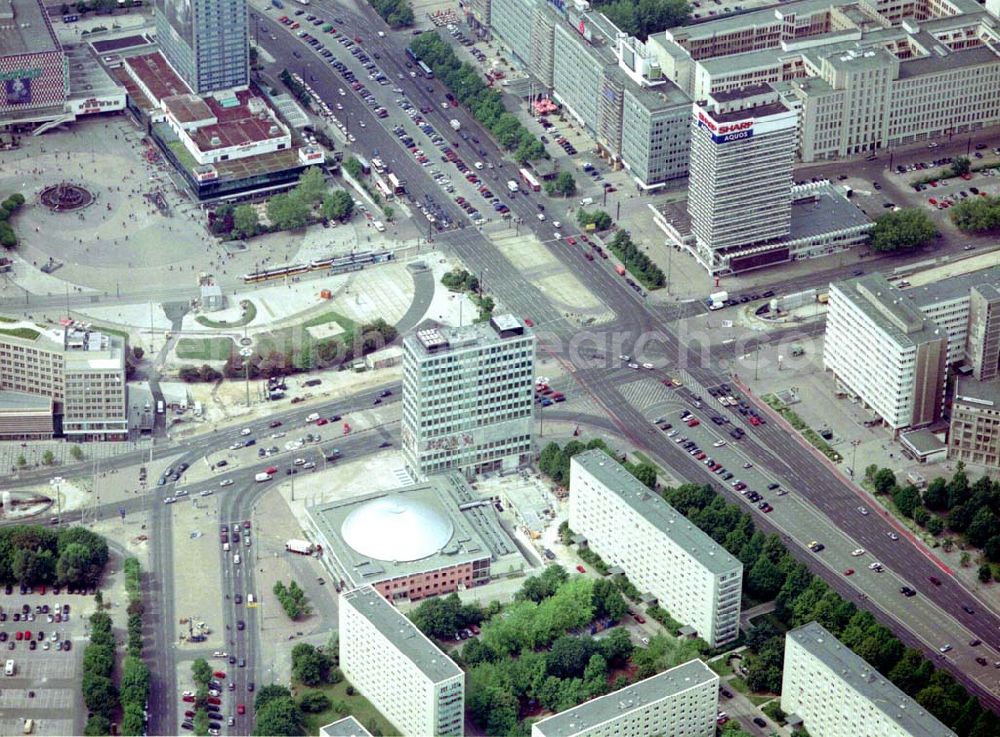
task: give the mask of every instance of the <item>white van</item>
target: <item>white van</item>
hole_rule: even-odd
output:
[[[241,561],[240,560],[240,555],[236,553],[233,557],[233,561],[235,565],[239,565]]]
[[[306,417],[306,422],[314,422],[320,419],[320,417],[319,413],[312,413]]]
[[[5,666],[5,676],[13,676],[16,670],[15,661],[12,659],[7,659]]]
[[[373,225],[378,232],[385,232],[386,226],[381,221],[375,220],[377,221],[373,221]]]
[[[247,595],[247,604],[249,605],[254,604],[255,600],[254,594],[250,593],[248,594]]]

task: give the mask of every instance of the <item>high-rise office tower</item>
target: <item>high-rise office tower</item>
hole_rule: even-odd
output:
[[[155,0],[156,28],[160,47],[171,66],[196,94],[205,94],[220,90],[246,88],[249,83],[249,33],[247,0]]]

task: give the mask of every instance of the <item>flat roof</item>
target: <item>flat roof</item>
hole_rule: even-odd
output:
[[[948,446],[942,441],[927,428],[901,433],[900,440],[920,457],[939,451],[945,450]]]
[[[697,527],[662,498],[639,481],[620,464],[601,450],[595,449],[574,456],[572,461],[593,475],[599,481],[707,569],[716,574],[722,574],[742,568],[742,563],[731,555],[708,535]]]
[[[902,290],[892,284],[880,273],[874,273],[852,279],[833,283],[830,287],[836,287],[839,293],[857,309],[863,313],[898,345],[906,347],[918,345],[947,336],[943,330],[919,310]]]
[[[178,123],[185,124],[209,120],[215,118],[211,109],[203,99],[191,93],[184,93],[163,98],[162,103],[169,113]]]
[[[492,560],[517,553],[517,549],[501,527],[492,505],[478,497],[459,474],[442,474],[431,477],[426,483],[408,486],[385,492],[375,492],[312,506],[307,511],[313,522],[326,539],[331,551],[356,587],[487,559]],[[351,514],[374,501],[383,499],[389,501],[399,499],[406,505],[417,503],[431,515],[424,521],[429,525],[436,525],[436,529],[451,529],[451,535],[435,553],[412,561],[376,558],[354,549],[344,538],[344,526]],[[386,544],[386,551],[391,550],[393,546]]]
[[[711,110],[711,105],[704,109],[714,121],[722,123],[750,118],[760,119],[768,116],[786,114],[794,111],[783,101],[778,100],[736,110],[720,111]],[[743,99],[740,97],[729,97],[728,100]],[[773,93],[773,89],[768,84],[768,89]]]
[[[786,636],[828,667],[835,677],[843,681],[898,726],[900,730],[911,737],[955,737],[955,734],[917,703],[885,678],[868,663],[844,645],[819,623],[812,622],[788,632]]]
[[[158,104],[163,98],[181,94],[191,93],[190,88],[173,70],[163,55],[159,51],[151,53],[125,57],[124,62],[142,82],[154,97],[153,103]]]
[[[0,5],[0,57],[43,52],[58,51],[61,47],[47,15],[39,0],[1,0]],[[12,20],[4,18],[8,6],[12,15]]]
[[[959,378],[956,384],[954,396],[954,401],[973,406],[984,408],[995,408],[1000,407],[1000,380],[984,381],[979,381],[971,378]]]
[[[222,104],[215,95],[207,95],[200,98],[207,109],[218,122],[200,127],[187,133],[201,151],[209,151],[256,142],[261,142],[285,137],[290,135],[272,112],[264,100],[248,90],[237,91],[227,104]],[[205,109],[200,107],[188,111],[195,115],[204,114]]]
[[[75,44],[66,46],[64,50],[67,58],[69,69],[70,95],[71,99],[84,99],[125,92],[124,88],[119,84],[115,80],[101,64],[91,44]]]
[[[51,411],[53,403],[52,397],[7,390],[0,390],[0,412],[33,411]]]
[[[496,316],[489,321],[454,327],[443,325],[431,320],[422,323],[412,332],[404,337],[404,344],[408,345],[412,351],[430,355],[452,350],[462,350],[495,344],[514,339],[521,339],[531,336],[531,332],[516,316],[505,314]],[[505,336],[501,334],[500,329],[511,333]]]
[[[344,718],[329,724],[320,727],[320,737],[372,737],[371,733],[353,716],[348,716]]]
[[[797,188],[793,187],[793,199],[791,211],[791,221],[789,235],[783,240],[792,241],[816,237],[839,230],[857,227],[873,223],[866,214],[849,200],[831,189],[811,190],[808,194],[797,194]]]
[[[951,51],[941,54],[935,53],[933,48],[944,48],[943,43],[936,43],[928,56],[906,60],[900,63],[899,76],[901,80],[917,77],[922,75],[955,70],[965,67],[996,63],[1000,61],[1000,57],[989,46],[982,46],[966,49]]]
[[[633,712],[646,708],[651,704],[711,682],[718,682],[719,678],[702,660],[694,659],[619,690],[589,701],[535,723],[532,727],[545,737],[569,737],[611,720],[621,719]]]
[[[906,289],[906,294],[918,307],[925,308],[936,304],[969,296],[971,289],[978,286],[990,285],[995,287],[1000,286],[1000,265],[946,278],[921,286],[910,287]]]
[[[462,674],[462,670],[406,617],[371,586],[364,586],[341,594],[341,602],[351,606],[360,613],[430,680],[435,684]]]

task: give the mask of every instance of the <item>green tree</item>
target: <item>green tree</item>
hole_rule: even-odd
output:
[[[46,450],[42,456],[42,464],[48,466],[53,465],[55,461],[54,453],[50,450]]]
[[[895,488],[893,492],[893,500],[897,508],[904,517],[913,518],[916,510],[920,505],[920,492],[913,486],[908,484],[904,486]]]
[[[970,173],[971,169],[971,162],[968,157],[958,156],[952,160],[951,168],[952,176],[957,177]]]
[[[136,704],[140,706],[144,705],[148,699],[150,684],[150,673],[148,667],[140,658],[132,656],[126,656],[123,662],[120,689],[121,700],[125,703]]]
[[[555,179],[546,183],[546,192],[551,196],[558,196],[568,197],[572,196],[576,193],[577,189],[575,181],[571,173],[567,172],[560,172]]]
[[[937,235],[937,230],[924,209],[907,208],[888,212],[878,218],[872,232],[871,243],[874,250],[880,252],[893,252],[903,250],[910,250],[924,246]]]
[[[70,454],[73,459],[74,460],[78,461],[82,460],[84,455],[82,450],[79,445],[74,444],[70,448]]]
[[[328,189],[328,186],[324,174],[320,168],[315,166],[307,168],[300,176],[298,183],[293,191],[293,195],[308,206],[314,205],[321,202]]]
[[[785,580],[785,574],[766,556],[761,555],[756,561],[748,574],[747,587],[752,595],[761,600],[770,600],[779,592]]]
[[[896,478],[894,473],[891,469],[885,468],[880,468],[874,476],[872,483],[875,493],[880,494],[886,494],[896,486]]]
[[[82,679],[82,690],[84,702],[90,711],[110,717],[118,707],[118,693],[110,676],[91,673],[84,673]]]
[[[943,519],[939,517],[933,517],[926,523],[926,528],[929,533],[936,536],[941,534],[944,530],[945,524]]]
[[[324,196],[322,210],[323,217],[329,220],[342,221],[349,220],[352,214],[354,206],[353,199],[347,191],[342,189],[338,189]]]
[[[292,648],[292,673],[294,678],[307,686],[318,686],[326,681],[332,665],[328,656],[313,646],[305,643],[301,643]]]
[[[280,194],[269,198],[267,205],[267,215],[274,227],[280,230],[299,228],[305,225],[309,219],[309,205],[302,198],[289,194]]]
[[[976,197],[963,200],[950,209],[949,216],[954,224],[962,231],[968,233],[993,233],[1000,230],[1000,197]]]
[[[120,728],[120,734],[124,735],[133,736],[143,735],[145,731],[145,718],[142,704],[129,703],[125,706],[122,720]]]
[[[17,466],[22,468],[27,465],[27,460],[23,454],[19,454],[16,461]]]
[[[212,677],[212,669],[208,662],[203,658],[198,658],[192,663],[191,670],[194,683],[199,686],[206,686]]]
[[[254,707],[256,711],[260,711],[269,701],[280,699],[292,699],[290,690],[285,686],[277,684],[269,684],[259,689],[254,700]]]
[[[330,700],[328,696],[322,692],[318,691],[309,691],[303,695],[299,703],[300,708],[307,713],[319,713],[327,710],[330,706]]]
[[[993,578],[992,569],[989,564],[982,564],[978,570],[978,577],[980,581],[985,584],[991,582]]]
[[[657,482],[657,468],[650,463],[644,462],[632,468],[632,472],[636,479],[646,486],[651,489],[655,489]]]
[[[87,737],[100,737],[111,734],[111,723],[108,717],[103,714],[95,713],[89,717],[85,725],[84,734]]]
[[[546,667],[548,675],[563,679],[581,676],[596,648],[594,641],[588,638],[569,636],[562,636],[554,641],[550,650],[546,657]]]
[[[19,582],[27,584],[40,583],[49,583],[53,580],[55,563],[51,550],[36,551],[31,549],[20,548],[14,551],[12,561],[12,571],[14,579]]]
[[[244,204],[235,208],[233,216],[234,226],[234,231],[244,237],[250,237],[256,234],[259,226],[259,220],[256,208],[248,204]]]
[[[299,709],[291,698],[279,698],[267,702],[256,714],[255,726],[252,734],[261,737],[296,737],[305,734],[304,724]]]

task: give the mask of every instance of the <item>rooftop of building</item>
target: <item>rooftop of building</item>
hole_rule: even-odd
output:
[[[567,737],[578,734],[603,723],[622,718],[629,713],[706,683],[717,682],[719,677],[701,660],[695,659],[621,689],[539,721],[533,725],[544,737]]]
[[[786,240],[795,241],[814,238],[840,230],[855,228],[873,224],[865,213],[844,196],[830,186],[808,190],[793,186],[790,230]]]
[[[636,83],[622,73],[628,81],[626,85],[626,93],[630,95],[650,111],[654,113],[682,105],[689,109],[691,98],[673,82],[667,78],[663,84],[647,87]]]
[[[1000,286],[1000,265],[938,280],[922,286],[909,287],[905,291],[906,295],[919,307],[926,308],[936,304],[968,297],[972,288],[985,285]]]
[[[101,63],[91,44],[75,44],[64,47],[69,69],[70,95],[71,99],[83,99],[108,95],[120,91],[124,91],[123,87],[113,78]]]
[[[978,381],[970,377],[961,377],[957,379],[954,394],[954,402],[985,408],[1000,409],[1000,380]]]
[[[719,111],[709,108],[703,108],[712,119],[718,123],[725,123],[744,120],[751,118],[758,120],[772,116],[787,115],[794,112],[786,103],[780,100],[776,100],[736,109],[727,109]],[[730,96],[726,99],[729,104],[741,99],[749,99],[745,96]],[[765,85],[770,92],[774,92],[770,85]]]
[[[191,93],[190,88],[174,71],[163,55],[159,51],[155,52],[126,57],[123,62],[143,84],[153,97],[152,103],[157,104],[166,97]]]
[[[198,96],[189,93],[165,98],[161,100],[168,113],[182,125],[202,121],[206,122],[188,131],[188,135],[200,151],[204,152],[287,137],[290,133],[276,118],[264,100],[247,89],[222,96],[218,94]]]
[[[833,0],[801,0],[797,2],[787,3],[735,15],[731,15],[699,23],[667,29],[665,33],[667,38],[681,38],[690,40],[705,39],[735,31],[779,24],[791,14],[800,19],[816,13],[828,12],[831,5],[835,4]]]
[[[392,605],[371,586],[363,586],[341,594],[342,605],[350,605],[360,613],[432,682],[439,683],[447,679],[462,675],[461,669],[408,619]]]
[[[658,495],[640,482],[619,463],[602,451],[596,449],[573,456],[572,463],[579,465],[624,501],[641,516],[712,573],[721,574],[736,570],[742,567],[741,563]]]
[[[46,396],[6,390],[0,390],[0,412],[8,413],[31,412],[50,412],[54,401],[50,396]]]
[[[61,48],[48,16],[40,0],[0,0],[0,58],[25,54],[59,51]]]
[[[522,321],[509,313],[492,317],[488,322],[474,323],[459,327],[446,326],[429,320],[424,322],[404,338],[404,342],[411,350],[428,355],[454,350],[461,350],[486,346],[514,337],[521,337],[531,334]]]
[[[911,59],[901,62],[899,72],[899,80],[908,79],[924,75],[946,71],[953,71],[963,67],[969,67],[1000,62],[1000,56],[991,48],[987,46],[938,53],[935,49],[944,49],[943,45],[937,44],[932,52],[927,56]]]
[[[898,347],[907,348],[942,338],[945,334],[934,322],[920,311],[902,290],[892,284],[881,273],[874,273],[834,283],[841,295],[879,327]]]
[[[309,516],[327,540],[332,552],[356,586],[379,582],[487,559],[493,560],[518,554],[516,548],[499,523],[495,510],[488,500],[480,499],[459,474],[442,474],[431,477],[426,483],[319,504],[308,509]]]
[[[372,737],[371,733],[352,716],[347,717],[326,725],[320,727],[320,737]]]
[[[786,637],[798,644],[823,664],[899,727],[899,731],[912,737],[955,737],[954,733],[946,727],[916,702],[885,678],[868,663],[845,646],[819,623],[812,622],[787,633]]]
[[[905,446],[919,459],[925,458],[929,455],[946,449],[947,445],[928,428],[923,428],[900,434],[900,441]]]

